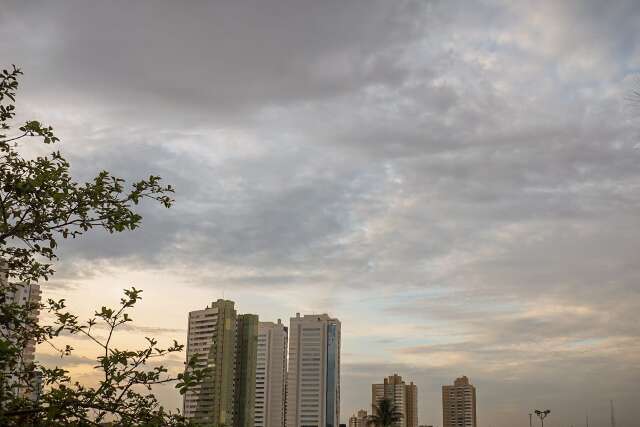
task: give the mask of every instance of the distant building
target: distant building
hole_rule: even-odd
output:
[[[208,367],[211,371],[202,383],[186,392],[184,396],[183,410],[184,416],[197,423],[218,425],[223,424],[229,427],[254,427],[255,386],[257,355],[258,316],[251,314],[238,315],[234,307],[234,302],[220,299],[204,309],[190,312],[189,317],[187,348],[187,361],[197,354],[200,368]]]
[[[418,427],[418,393],[417,386],[412,382],[406,385],[406,427]]]
[[[325,314],[306,315],[301,318],[299,312],[295,317],[290,319],[289,336],[289,364],[287,386],[287,400],[286,409],[287,427],[338,427],[340,416],[340,341],[341,325],[338,319],[332,318]]]
[[[393,424],[394,427],[418,427],[417,387],[412,381],[409,385],[403,381],[401,376],[395,374],[384,379],[383,384],[372,384],[372,407],[378,405],[382,399],[389,399],[395,407],[398,412],[402,415],[402,419]]]
[[[277,323],[269,322],[259,322],[257,357],[255,412],[254,416],[255,422],[255,427],[285,427],[285,408],[287,368],[286,364],[288,337],[288,329],[282,323],[279,318]]]
[[[465,376],[455,379],[454,385],[447,385],[442,387],[443,421],[443,427],[477,427],[476,410],[476,390],[474,386],[469,383],[469,379]]]
[[[19,380],[16,376],[14,372],[6,372],[1,375],[2,379],[5,383],[5,387],[10,390],[16,395],[35,401],[39,398],[42,388],[41,373],[33,370],[33,365],[35,361],[35,357],[36,339],[31,339],[23,344],[19,357],[19,365],[17,369],[22,372],[23,378]],[[17,305],[28,309],[28,316],[33,320],[37,320],[39,316],[39,305],[41,301],[41,291],[39,285],[34,283],[17,285],[10,287],[8,282],[7,275],[4,271],[0,271],[0,286],[2,293],[2,303],[8,305]],[[19,342],[19,337],[10,328],[0,325],[0,332],[11,341],[15,344]],[[25,377],[26,372],[30,372],[30,378]],[[7,264],[0,264],[1,267]]]
[[[349,427],[369,427],[368,423],[369,419],[367,411],[363,409],[361,409],[355,414],[350,417],[349,422]]]

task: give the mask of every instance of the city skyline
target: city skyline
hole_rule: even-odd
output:
[[[194,356],[199,357],[198,368],[213,366],[213,371],[201,384],[186,393],[183,399],[183,412],[186,417],[201,422],[218,422],[240,427],[279,427],[303,425],[324,425],[335,427],[341,424],[340,373],[341,322],[327,314],[297,314],[290,318],[290,326],[285,326],[279,318],[277,322],[259,321],[259,314],[239,314],[235,307],[236,301],[219,299],[203,310],[190,311],[185,364]],[[382,383],[372,383],[370,414],[365,410],[355,410],[345,423],[354,427],[365,427],[371,424],[369,416],[376,414],[375,407],[387,399],[399,418],[392,427],[418,427],[419,392],[413,380],[405,382],[402,376],[395,373],[384,378]],[[454,386],[442,384],[442,399],[443,427],[476,427],[476,390],[465,375],[455,379]],[[327,418],[333,411],[336,417],[334,422]],[[331,404],[328,397],[333,394],[335,399]],[[462,423],[453,420],[462,415]],[[294,337],[289,336],[289,327],[293,330]],[[287,346],[291,338],[294,347]],[[232,409],[226,415],[224,407]]]
[[[609,425],[611,399],[618,426],[633,425],[638,417],[636,396],[640,395],[640,327],[634,314],[640,312],[640,214],[640,106],[629,99],[640,84],[640,4],[637,0],[585,1],[303,0],[82,2],[78,1],[3,0],[0,9],[0,70],[15,64],[23,70],[16,99],[16,125],[31,119],[53,126],[60,145],[24,144],[20,148],[27,157],[59,149],[70,162],[73,180],[82,183],[104,169],[131,182],[154,174],[175,189],[175,204],[167,210],[146,201],[134,208],[143,218],[140,228],[118,235],[92,229],[84,238],[58,240],[55,275],[41,284],[42,300],[66,298],[69,310],[88,320],[99,307],[117,305],[124,287],[145,290],[132,315],[136,324],[127,325],[114,341],[120,348],[136,348],[149,335],[168,345],[187,336],[186,313],[220,298],[237,301],[243,313],[259,313],[261,319],[287,322],[294,313],[327,313],[341,321],[341,422],[368,405],[370,385],[395,372],[414,382],[419,390],[419,424],[442,425],[441,387],[466,374],[481,393],[477,417],[482,427],[511,427],[518,419],[525,427],[532,409],[551,409],[549,425],[583,424],[587,412],[592,425]],[[61,361],[53,349],[38,345],[36,357],[48,366],[63,364],[80,383],[96,384],[96,349],[79,337],[63,337],[75,352]],[[157,396],[168,409],[182,408],[181,396],[170,387],[158,386]],[[166,364],[173,374],[183,369],[184,355],[170,354]]]

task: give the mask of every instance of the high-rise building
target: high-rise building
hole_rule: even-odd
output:
[[[15,395],[34,400],[38,399],[41,389],[41,373],[33,370],[33,365],[35,361],[35,355],[36,339],[30,339],[25,342],[21,336],[17,336],[15,331],[0,324],[0,331],[3,336],[21,348],[18,360],[19,365],[16,370],[22,372],[19,379],[15,372],[6,372],[1,375],[3,383],[0,387],[5,387]],[[41,291],[38,284],[17,284],[10,287],[6,271],[0,270],[0,290],[3,296],[0,300],[2,304],[19,306],[27,309],[26,315],[37,322],[39,314],[39,305],[41,301]],[[0,264],[3,268],[7,264]],[[24,376],[28,372],[29,378]]]
[[[406,385],[406,427],[418,427],[418,393],[417,386],[413,382],[409,382],[411,383]]]
[[[194,356],[198,357],[198,367],[211,369],[202,383],[185,393],[183,407],[184,416],[201,424],[225,425],[231,427],[253,427],[253,413],[255,401],[255,381],[257,350],[258,316],[249,314],[237,315],[233,301],[219,299],[209,307],[189,313],[187,348],[187,362]]]
[[[306,315],[301,318],[299,312],[295,317],[290,319],[289,338],[289,363],[287,387],[287,402],[286,409],[287,427],[338,427],[340,411],[340,337],[341,324],[338,319],[332,318],[325,314]]]
[[[360,409],[356,414],[352,415],[349,419],[349,427],[369,427],[369,419],[367,411],[363,409]]]
[[[393,424],[394,427],[418,427],[417,387],[412,381],[409,385],[403,381],[401,376],[395,374],[384,379],[383,384],[372,384],[372,408],[378,405],[381,400],[386,399],[390,400],[398,413],[401,414],[401,419]]]
[[[16,285],[15,288],[6,292],[5,304],[16,304],[22,306],[26,306],[28,304],[34,307],[30,312],[30,317],[37,319],[39,312],[39,308],[35,307],[41,302],[41,291],[38,284],[33,283],[28,285]],[[25,365],[33,364],[35,360],[35,348],[36,344],[35,339],[25,344],[21,355],[22,363]]]
[[[234,425],[240,427],[254,427],[254,415],[256,384],[257,352],[259,323],[258,316],[253,314],[243,314],[237,316],[236,325],[236,349],[234,405]]]
[[[288,328],[278,319],[277,323],[269,322],[260,322],[258,336],[255,403],[255,427],[285,427],[285,407],[287,368],[286,363],[288,339]]]
[[[443,421],[443,427],[477,427],[476,410],[476,390],[474,386],[469,383],[469,379],[465,376],[455,379],[454,385],[446,385],[442,387]]]

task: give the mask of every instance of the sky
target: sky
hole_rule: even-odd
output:
[[[111,236],[100,232],[61,245],[56,277],[44,285],[44,297],[67,298],[71,309],[87,317],[101,305],[116,305],[123,288],[133,285],[144,290],[144,299],[132,314],[136,324],[117,337],[122,346],[138,345],[145,335],[185,341],[187,314],[221,297],[234,300],[240,312],[257,313],[262,320],[288,319],[296,313],[328,313],[342,320],[342,419],[370,404],[370,384],[396,372],[419,386],[419,424],[441,425],[441,386],[465,374],[477,388],[480,427],[526,426],[531,409],[551,409],[546,426],[583,426],[587,413],[593,426],[609,426],[609,400],[614,400],[619,427],[638,424],[640,388],[640,106],[628,97],[640,83],[640,3],[634,0],[604,1],[385,1],[371,0],[111,1],[107,2],[3,0],[0,9],[0,66],[19,65],[24,71],[17,105],[21,120],[38,119],[54,127],[77,180],[88,179],[104,168],[131,181],[155,173],[176,188],[175,206],[168,210],[150,202],[140,206],[144,226],[131,233]],[[66,338],[77,350],[69,359],[57,360],[48,348],[38,348],[41,361],[65,366],[81,381],[92,382],[95,350],[88,341]],[[182,401],[169,387],[157,391],[165,405],[178,408]],[[173,372],[182,368],[183,355],[167,360]]]

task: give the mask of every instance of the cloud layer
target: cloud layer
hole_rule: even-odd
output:
[[[344,320],[343,415],[368,404],[369,384],[395,372],[419,383],[421,424],[440,424],[439,386],[464,373],[478,386],[481,425],[510,426],[536,406],[549,406],[558,425],[582,422],[586,410],[596,422],[606,420],[606,401],[614,398],[621,425],[638,417],[632,397],[640,394],[639,264],[640,228],[640,112],[626,98],[640,77],[640,8],[636,2],[380,1],[272,1],[232,2],[83,2],[8,1],[0,10],[0,49],[2,60],[25,68],[19,106],[24,117],[35,116],[56,126],[79,180],[106,168],[131,179],[157,173],[177,187],[176,206],[168,211],[149,204],[143,206],[144,227],[126,236],[96,235],[62,246],[63,263],[49,291],[85,295],[87,289],[120,289],[127,278],[141,283],[154,303],[143,309],[144,324],[162,331],[182,331],[186,312],[226,293],[245,310],[284,319],[298,311],[328,311]],[[163,317],[154,307],[172,305],[185,312]]]

